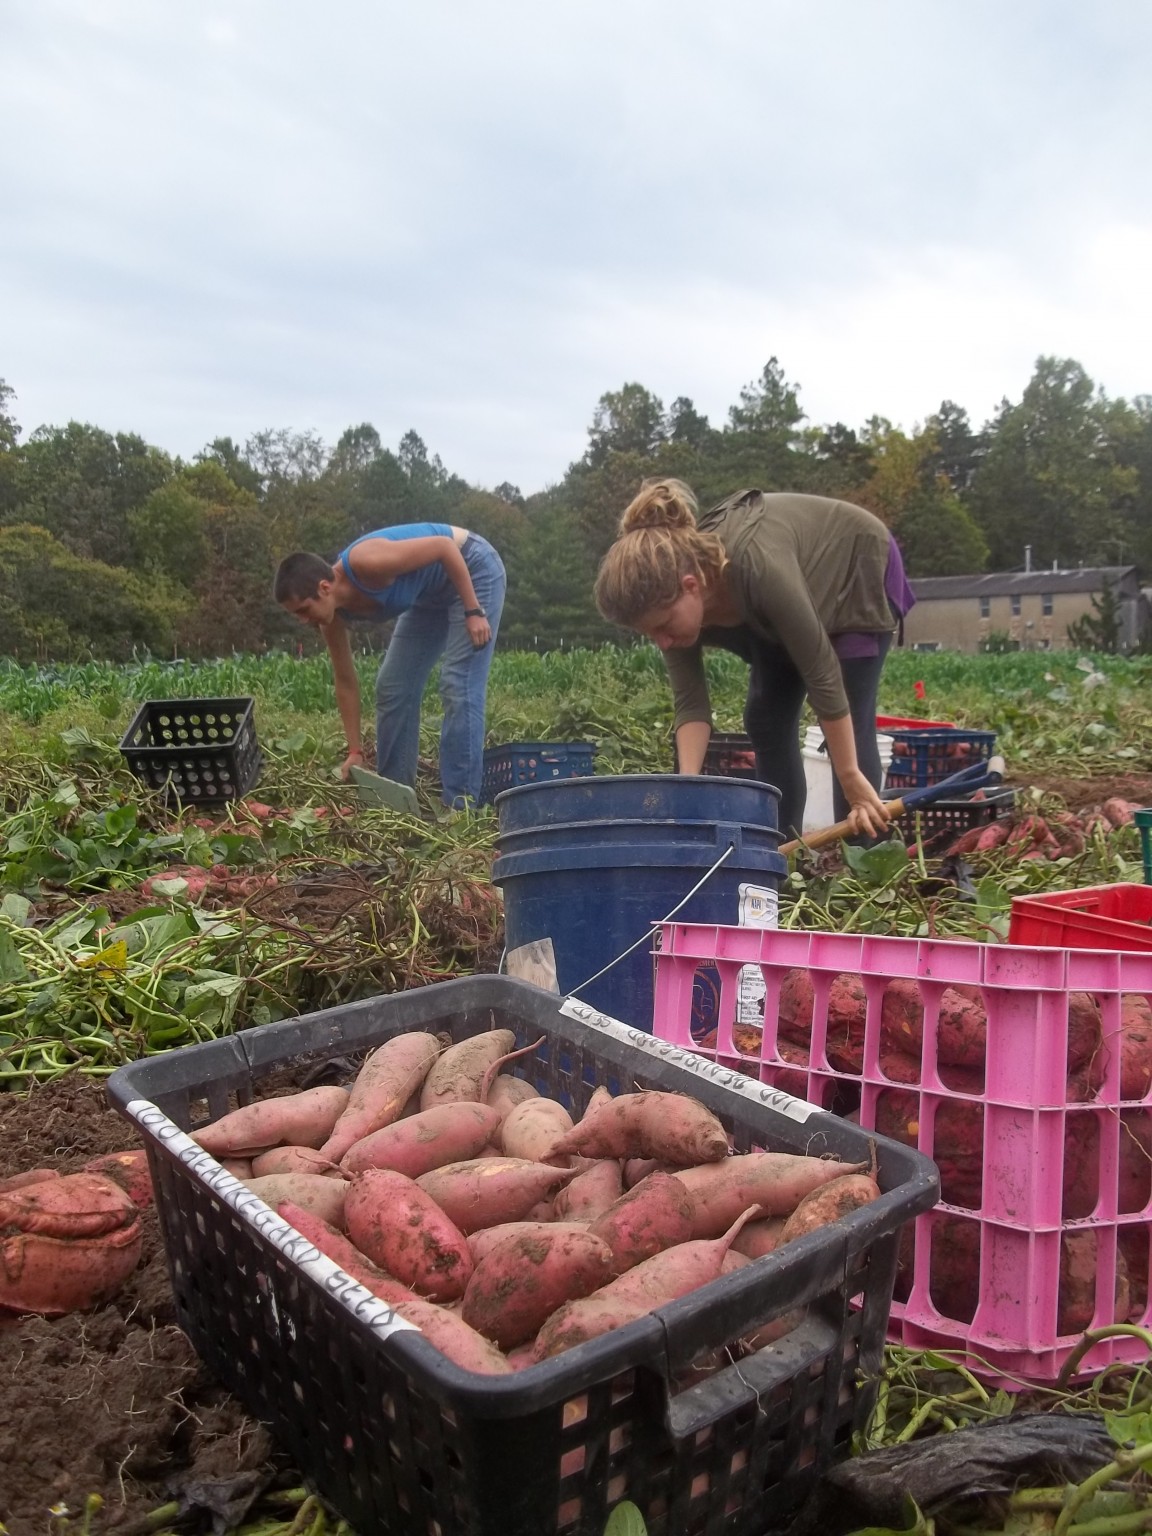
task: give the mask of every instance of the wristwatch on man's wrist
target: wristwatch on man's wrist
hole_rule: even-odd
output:
[[[476,617],[485,618],[486,614],[484,609],[480,606],[464,610],[464,618]]]

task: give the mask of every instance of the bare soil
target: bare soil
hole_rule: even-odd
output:
[[[0,1313],[0,1519],[10,1536],[45,1536],[65,1528],[51,1513],[54,1506],[78,1515],[90,1495],[99,1494],[104,1504],[91,1532],[143,1533],[149,1512],[174,1502],[182,1511],[181,1532],[212,1530],[214,1514],[228,1530],[267,1488],[299,1481],[276,1455],[271,1438],[210,1378],[177,1325],[155,1214],[145,1214],[145,1247],[140,1265],[116,1300],[96,1311],[53,1319]],[[0,1095],[0,1178],[40,1165],[73,1173],[90,1157],[139,1145],[132,1131],[106,1103],[100,1084],[71,1075],[23,1095]]]

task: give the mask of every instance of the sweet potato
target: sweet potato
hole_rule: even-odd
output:
[[[349,1104],[349,1095],[343,1088],[323,1086],[290,1095],[257,1101],[224,1115],[214,1122],[189,1133],[194,1141],[214,1157],[245,1157],[285,1144],[320,1148]]]
[[[395,1036],[373,1051],[365,1060],[352,1087],[347,1106],[320,1149],[327,1158],[338,1164],[354,1143],[399,1119],[412,1095],[424,1082],[440,1054],[440,1043],[434,1034],[416,1031]]]
[[[346,1173],[353,1174],[370,1167],[391,1168],[413,1179],[443,1164],[477,1157],[500,1129],[500,1113],[495,1107],[479,1103],[440,1105],[384,1127],[354,1144],[344,1155],[341,1166]]]
[[[573,1127],[572,1117],[562,1104],[549,1099],[538,1098],[528,1100],[514,1107],[505,1118],[500,1128],[500,1143],[506,1156],[539,1162],[565,1164],[565,1158],[557,1158],[554,1150],[557,1144]]]
[[[468,1234],[484,1227],[525,1219],[536,1204],[574,1177],[574,1170],[560,1169],[520,1159],[504,1157],[453,1163],[429,1172],[416,1181],[420,1189],[434,1201],[461,1232]]]
[[[315,1213],[288,1201],[277,1203],[277,1211],[296,1231],[374,1295],[392,1307],[400,1302],[418,1300],[415,1292],[388,1274],[361,1252],[350,1239],[336,1227]]]
[[[338,1227],[343,1224],[346,1196],[350,1185],[344,1180],[308,1173],[285,1173],[250,1178],[244,1181],[245,1186],[273,1208],[286,1201],[311,1212]]]
[[[652,1173],[657,1171],[668,1172],[672,1170],[670,1165],[655,1158],[630,1158],[623,1161],[623,1184],[625,1189],[630,1189]]]
[[[423,1296],[438,1301],[451,1301],[462,1296],[474,1265],[464,1236],[422,1187],[402,1174],[389,1170],[369,1169],[355,1175],[350,1185],[345,1210],[345,1227],[353,1243],[375,1264]]]
[[[1145,1110],[1125,1110],[1120,1112],[1118,1197],[1118,1211],[1122,1214],[1133,1214],[1144,1211],[1152,1198],[1152,1112]]]
[[[558,1192],[554,1200],[555,1215],[561,1220],[590,1222],[608,1210],[623,1193],[623,1171],[619,1159],[594,1160],[578,1172],[575,1178]]]
[[[502,1121],[510,1111],[520,1103],[541,1097],[535,1087],[524,1079],[507,1074],[501,1074],[496,1076],[484,1101],[499,1113]]]
[[[101,1174],[111,1179],[123,1189],[138,1207],[147,1208],[154,1204],[154,1193],[146,1149],[140,1148],[98,1156],[83,1164],[81,1171]]]
[[[564,1303],[590,1294],[612,1276],[612,1254],[606,1242],[586,1231],[547,1227],[542,1232],[513,1235],[497,1245],[477,1264],[464,1295],[461,1315],[464,1321],[505,1350],[531,1341],[547,1318]]]
[[[533,1361],[539,1362],[603,1335],[649,1314],[653,1308],[647,1302],[607,1296],[601,1292],[561,1306],[546,1321],[537,1335],[533,1348]]]
[[[248,1158],[220,1158],[219,1162],[221,1167],[242,1183],[247,1183],[253,1175],[252,1170],[252,1160]]]
[[[750,1222],[743,1228],[734,1241],[731,1251],[740,1253],[751,1259],[759,1258],[774,1251],[779,1244],[780,1236],[785,1224],[786,1218],[781,1215]]]
[[[867,1001],[861,978],[848,972],[833,977],[828,990],[827,1003],[826,1050],[829,1063],[838,1070],[857,1074],[862,1070]],[[786,972],[780,991],[778,1032],[780,1039],[808,1048],[811,1044],[815,999],[815,990],[811,974],[801,969]]]
[[[1147,998],[1138,994],[1124,994],[1121,1000],[1120,1035],[1121,1063],[1121,1083],[1120,1094],[1122,1099],[1140,1099],[1147,1095],[1152,1084],[1152,1009]]]
[[[511,1053],[515,1044],[515,1034],[507,1028],[484,1032],[459,1042],[444,1052],[426,1075],[421,1091],[420,1102],[421,1110],[426,1110],[443,1103],[479,1101],[485,1076],[494,1064]]]
[[[598,1296],[647,1303],[650,1308],[660,1306],[718,1278],[726,1255],[739,1232],[747,1222],[762,1214],[758,1207],[751,1207],[740,1215],[720,1238],[685,1242],[655,1254],[611,1281],[598,1292]]]
[[[583,1224],[572,1222],[547,1222],[524,1220],[482,1229],[467,1236],[467,1243],[475,1265],[482,1261],[493,1249],[511,1237],[529,1235],[558,1231],[586,1231]]]
[[[304,1147],[286,1146],[272,1149],[252,1159],[252,1177],[263,1177],[275,1174],[303,1173],[340,1179],[344,1177],[339,1167],[327,1159],[318,1151]]]
[[[544,1360],[632,1321],[720,1276],[727,1253],[741,1228],[755,1213],[746,1211],[721,1239],[710,1242],[688,1242],[657,1254],[585,1298],[564,1304],[547,1319],[537,1336],[534,1351],[535,1360]]]
[[[590,1157],[653,1157],[684,1167],[726,1158],[729,1140],[722,1124],[703,1104],[684,1095],[658,1092],[627,1094],[591,1109],[580,1122],[555,1145],[554,1155],[575,1154]]]
[[[1061,1241],[1061,1253],[1057,1331],[1061,1335],[1080,1334],[1092,1326],[1096,1307],[1097,1274],[1099,1269],[1097,1231],[1092,1229],[1064,1232]],[[1117,1246],[1113,1309],[1111,1316],[1106,1313],[1100,1322],[1127,1321],[1131,1303],[1127,1266],[1122,1248]]]
[[[306,1238],[373,1294],[390,1305],[398,1315],[415,1326],[432,1345],[461,1368],[484,1374],[510,1374],[512,1366],[495,1347],[450,1310],[423,1299],[378,1268],[341,1233],[311,1214],[287,1203],[280,1207],[280,1214]]]
[[[860,1171],[860,1167],[826,1159],[786,1153],[751,1153],[729,1158],[722,1162],[678,1171],[676,1176],[692,1196],[695,1204],[693,1238],[719,1237],[749,1206],[760,1206],[762,1216],[788,1216],[807,1193],[845,1174]]]
[[[863,1173],[845,1174],[803,1197],[786,1221],[779,1237],[777,1246],[781,1246],[824,1227],[881,1197],[881,1191],[873,1178]]]
[[[35,1168],[8,1177],[0,1181],[0,1193],[17,1190],[61,1177],[57,1170],[45,1168]]]
[[[606,1212],[591,1223],[588,1230],[607,1244],[612,1256],[613,1273],[619,1275],[659,1252],[690,1240],[694,1231],[695,1202],[679,1179],[671,1175],[657,1172],[650,1175],[621,1198]]]
[[[141,1212],[126,1191],[104,1176],[84,1172],[0,1191],[0,1308],[53,1316],[100,1305],[116,1293],[138,1263],[142,1247]]]

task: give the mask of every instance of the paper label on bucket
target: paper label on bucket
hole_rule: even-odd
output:
[[[776,929],[778,925],[778,890],[742,882],[739,886],[739,926],[763,929]],[[763,1025],[766,989],[762,971],[756,965],[746,965],[740,969],[737,985],[736,1022],[745,1025]]]

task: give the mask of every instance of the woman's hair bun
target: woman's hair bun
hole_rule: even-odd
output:
[[[643,482],[640,491],[621,516],[619,530],[620,535],[642,529],[662,529],[695,528],[697,503],[691,489],[680,480],[670,478],[659,480],[650,479]]]

